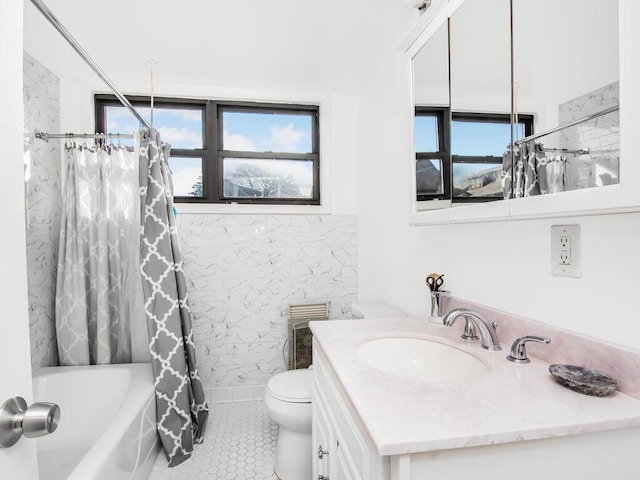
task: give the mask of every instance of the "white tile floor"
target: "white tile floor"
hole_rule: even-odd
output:
[[[270,480],[277,478],[272,473],[279,426],[268,417],[263,401],[248,401],[244,402],[217,404],[209,404],[210,412],[204,442],[194,447],[192,457],[177,467],[168,468],[164,454],[160,454],[147,480]]]

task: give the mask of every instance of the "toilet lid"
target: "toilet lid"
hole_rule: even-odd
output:
[[[267,388],[270,394],[274,397],[284,401],[296,403],[307,403],[311,402],[311,388],[313,380],[313,371],[308,369],[299,369],[280,373],[271,378],[268,383]]]

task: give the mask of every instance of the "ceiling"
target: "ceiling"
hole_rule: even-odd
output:
[[[190,0],[179,2],[172,0],[44,0],[48,6],[103,70],[115,80],[149,77],[149,58],[158,59],[154,72],[158,82],[177,84],[227,86],[251,88],[299,88],[307,90],[356,91],[370,69],[375,65],[381,51],[397,48],[418,17],[413,0]],[[84,68],[77,55],[29,1],[25,0],[25,49],[61,78],[72,78]]]

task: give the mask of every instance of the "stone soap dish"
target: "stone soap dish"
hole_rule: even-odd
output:
[[[548,367],[550,372],[560,384],[580,393],[595,396],[607,396],[616,390],[618,385],[616,380],[604,373],[583,368],[578,366],[557,364],[553,364]]]

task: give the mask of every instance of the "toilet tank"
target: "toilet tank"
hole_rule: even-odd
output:
[[[357,319],[374,318],[382,318],[405,317],[406,315],[401,311],[382,302],[375,302],[360,302],[352,304],[351,309],[353,318]]]

